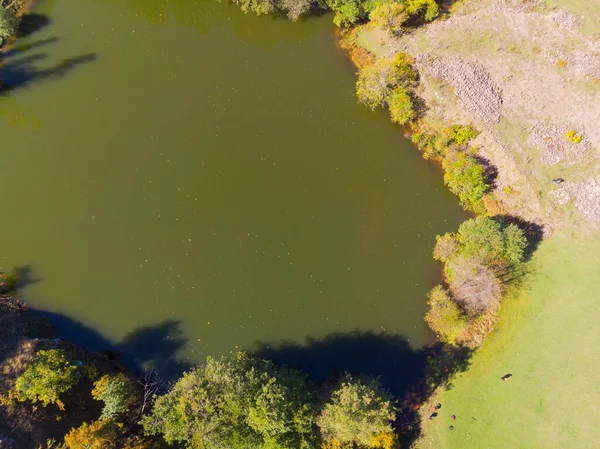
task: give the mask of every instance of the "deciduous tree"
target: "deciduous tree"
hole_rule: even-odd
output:
[[[391,421],[395,418],[395,408],[389,394],[381,389],[380,385],[376,380],[368,378],[355,378],[347,374],[341,381],[322,411],[317,420],[318,426],[325,441],[336,441],[342,444],[352,444],[368,446],[379,433],[392,431]]]

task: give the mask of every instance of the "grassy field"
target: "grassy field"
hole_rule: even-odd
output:
[[[418,444],[419,448],[529,449],[576,448],[600,447],[600,352],[597,347],[600,340],[600,236],[562,232],[550,238],[541,245],[532,262],[534,271],[527,291],[518,298],[507,302],[501,312],[501,321],[479,352],[473,358],[471,368],[455,380],[454,387],[438,396],[442,407],[438,417],[424,425],[424,437]],[[514,375],[505,383],[499,378],[508,373]],[[453,413],[457,416],[455,422],[450,418]]]

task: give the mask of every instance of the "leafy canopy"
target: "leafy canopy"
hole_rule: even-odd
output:
[[[415,113],[412,99],[408,92],[402,87],[397,87],[388,100],[388,106],[392,121],[397,124],[404,125],[411,121],[415,118]]]
[[[429,292],[428,308],[425,319],[432,330],[438,334],[441,340],[450,343],[454,343],[467,326],[467,318],[461,309],[452,299],[447,290],[440,285],[438,285]]]
[[[242,351],[230,357],[217,360],[208,358],[206,363],[184,374],[167,394],[157,399],[152,414],[143,418],[142,424],[147,434],[161,434],[168,443],[180,442],[191,448],[251,449],[256,448],[300,449],[313,447],[312,427],[314,420],[313,400],[308,388],[306,376],[299,371],[283,366],[278,366],[269,361],[252,357]]]
[[[345,444],[352,444],[368,446],[376,436],[382,433],[392,431],[391,421],[395,419],[395,408],[389,395],[381,389],[379,383],[375,380],[367,378],[354,378],[347,374],[342,380],[323,409],[317,420],[317,424],[325,441],[335,441]]]
[[[120,373],[114,376],[106,375],[94,383],[94,388],[92,391],[92,397],[97,400],[104,402],[104,406],[102,411],[101,418],[111,420],[113,420],[119,416],[124,414],[136,403],[136,394],[134,384],[126,375]]]
[[[12,9],[8,9],[0,6],[0,42],[9,37],[15,34],[18,26],[18,21],[14,12]]]
[[[457,153],[452,157],[443,161],[444,175],[444,182],[452,192],[459,196],[460,201],[463,206],[476,212],[483,212],[484,208],[481,201],[485,193],[489,191],[491,187],[486,178],[486,170],[474,157],[466,155],[463,153]]]
[[[60,400],[60,395],[70,390],[78,381],[80,377],[80,373],[76,366],[72,364],[66,352],[61,349],[55,349],[51,350],[44,350],[37,352],[35,360],[16,381],[15,386],[16,398],[21,401],[29,400],[35,403],[40,401],[44,407],[51,403],[59,405],[62,409],[62,403]]]

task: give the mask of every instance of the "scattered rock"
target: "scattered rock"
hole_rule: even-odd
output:
[[[542,162],[548,165],[553,165],[561,162],[569,165],[583,162],[591,149],[590,143],[578,128],[561,125],[547,126],[541,123],[538,123],[530,129],[529,143],[535,146],[540,150]],[[581,139],[580,143],[574,143],[567,140],[566,135],[570,130],[574,130]]]
[[[497,123],[501,117],[502,94],[500,89],[483,66],[478,61],[467,61],[458,56],[452,56],[434,60],[427,68],[432,77],[439,78],[454,87],[456,95],[465,110],[470,113],[478,120],[491,125]]]

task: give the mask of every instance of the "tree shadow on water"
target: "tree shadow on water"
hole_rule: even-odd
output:
[[[127,334],[120,342],[115,343],[104,337],[101,333],[78,321],[59,313],[40,311],[39,313],[50,320],[55,327],[57,336],[65,340],[70,341],[84,348],[104,353],[110,358],[123,363],[132,370],[139,373],[146,368],[151,368],[157,371],[162,378],[168,381],[173,380],[179,376],[191,366],[178,358],[178,353],[186,344],[180,322],[175,320],[166,320],[156,324],[140,327]]]
[[[321,338],[309,338],[302,344],[283,341],[278,343],[258,342],[255,354],[259,356],[302,369],[314,379],[321,382],[333,380],[344,372],[367,375],[378,378],[384,388],[391,392],[397,399],[399,410],[396,426],[401,439],[402,447],[409,447],[420,434],[420,424],[419,408],[438,387],[451,388],[453,376],[468,369],[472,352],[469,348],[451,347],[438,343],[419,349],[412,348],[406,338],[401,335],[382,332],[356,330],[348,333],[334,333]]]
[[[0,93],[7,93],[27,86],[33,83],[53,78],[59,78],[63,77],[75,68],[80,65],[94,61],[98,56],[94,53],[91,53],[65,59],[52,67],[41,69],[35,68],[32,63],[45,59],[47,55],[41,54],[35,54],[18,59],[12,58],[5,62],[0,71]]]
[[[17,38],[22,38],[30,35],[36,32],[50,23],[49,17],[45,15],[36,13],[29,13],[23,15],[20,19],[17,34]]]
[[[186,343],[180,322],[175,320],[166,320],[155,325],[141,327],[126,335],[117,346],[117,350],[130,359],[135,365],[152,367],[164,378],[170,380],[179,376],[186,370],[190,368],[190,364],[177,358],[178,353]]]
[[[423,354],[411,348],[406,338],[400,335],[385,333],[378,333],[371,331],[363,332],[356,330],[349,333],[336,333],[330,334],[321,339],[308,337],[303,345],[289,342],[271,343],[259,342],[256,354],[262,357],[300,368],[317,381],[324,381],[346,371],[355,374],[363,374],[379,378],[384,386],[397,397],[401,397],[406,393],[406,389],[417,380],[425,368],[426,360]]]

